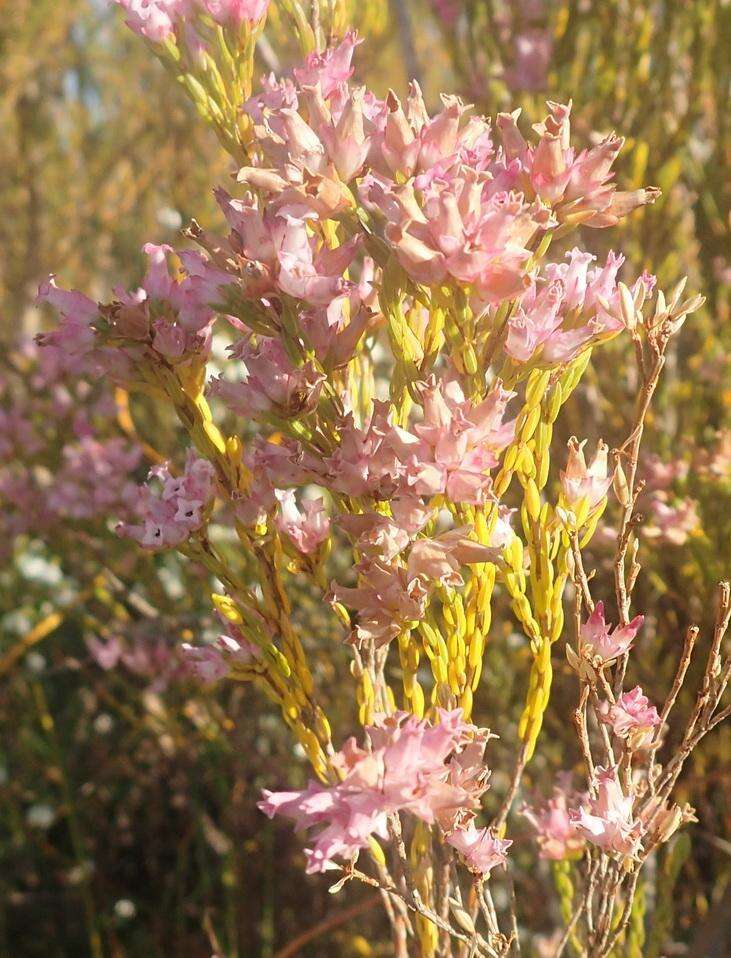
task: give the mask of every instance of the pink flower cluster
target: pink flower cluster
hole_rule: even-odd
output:
[[[570,786],[570,775],[562,775],[550,799],[533,807],[526,805],[522,807],[522,813],[534,829],[541,857],[545,859],[559,860],[578,856],[584,848],[585,838],[580,834],[572,817],[571,810],[584,801],[588,796],[573,791]]]
[[[595,796],[591,798],[577,810],[570,812],[570,818],[578,833],[591,843],[622,856],[633,856],[640,848],[644,825],[634,814],[634,795],[623,792],[617,768],[601,768],[596,769],[593,790]]]
[[[424,418],[410,431],[391,424],[388,406],[376,403],[372,417],[366,429],[357,429],[350,420],[345,421],[339,449],[327,462],[333,487],[349,495],[358,496],[367,492],[377,498],[404,495],[432,496],[446,493],[453,501],[476,504],[483,501],[490,484],[489,472],[498,464],[498,455],[514,437],[514,421],[503,422],[507,404],[514,394],[507,391],[498,382],[482,402],[476,404],[466,399],[459,383],[455,379],[438,380],[432,377],[420,391]]]
[[[123,9],[127,17],[126,23],[134,31],[154,43],[164,42],[174,31],[177,26],[194,17],[196,13],[209,15],[219,25],[239,25],[245,22],[255,23],[261,20],[267,12],[269,0],[115,0]]]
[[[113,633],[105,640],[94,637],[87,639],[87,646],[93,659],[99,667],[106,671],[122,667],[132,674],[148,681],[150,692],[164,691],[169,685],[186,678],[187,672],[177,645],[173,644],[168,637],[159,635],[160,623],[155,619],[154,634],[149,623],[125,623],[124,635]]]
[[[356,644],[371,640],[378,647],[394,639],[404,630],[408,630],[424,616],[430,591],[438,585],[459,586],[464,583],[460,571],[462,565],[495,560],[499,552],[499,543],[487,546],[470,539],[468,529],[454,529],[435,537],[412,539],[427,517],[422,510],[402,502],[395,510],[401,522],[374,514],[345,517],[340,522],[346,529],[360,535],[356,543],[367,554],[357,567],[360,579],[359,585],[354,588],[333,584],[330,595],[331,601],[339,602],[356,611],[358,615],[353,637]],[[400,559],[401,553],[411,545],[405,566]],[[411,524],[416,515],[416,524]]]
[[[527,291],[520,297],[515,314],[509,321],[505,349],[509,356],[522,363],[539,357],[541,362],[549,365],[570,360],[584,347],[589,344],[615,335],[625,327],[621,316],[617,274],[624,260],[623,256],[610,253],[604,266],[589,268],[595,257],[576,248],[567,253],[568,263],[545,265],[538,282],[533,279]],[[647,291],[654,285],[654,277],[644,276],[636,281],[632,293],[641,283]]]
[[[50,302],[60,313],[58,328],[39,337],[40,344],[63,357],[71,371],[99,374],[103,372],[122,382],[133,378],[132,365],[146,350],[172,364],[206,356],[209,350],[214,312],[210,304],[219,300],[218,289],[229,281],[229,276],[211,266],[200,252],[188,250],[175,253],[169,245],[146,244],[144,250],[150,264],[140,288],[131,292],[115,289],[116,300],[109,305],[99,305],[81,293],[59,289],[53,276],[40,287],[37,302]],[[173,254],[180,265],[170,271]],[[104,344],[99,341],[99,333],[103,334]]]
[[[201,528],[205,520],[205,513],[211,504],[214,496],[214,469],[208,461],[198,458],[191,449],[187,457],[183,474],[177,477],[172,474],[168,464],[154,467],[150,472],[150,479],[159,481],[158,489],[149,483],[138,488],[138,499],[135,510],[140,521],[136,523],[122,523],[116,528],[119,534],[134,539],[145,548],[153,550],[178,546],[185,542],[192,533]]]
[[[438,824],[471,869],[482,874],[505,862],[509,841],[496,839],[486,830],[473,825],[474,810],[489,784],[483,753],[490,734],[463,721],[461,710],[449,711],[440,710],[437,725],[402,712],[380,719],[377,724],[366,729],[366,745],[363,749],[351,738],[332,760],[341,780],[330,788],[313,782],[303,791],[273,793],[266,791],[259,807],[271,818],[278,814],[291,819],[302,829],[320,827],[313,847],[305,851],[309,873],[326,870],[335,859],[352,860],[374,835],[387,839],[389,817],[404,811],[429,824]]]
[[[134,476],[142,461],[141,450],[125,438],[108,434],[115,417],[115,405],[109,396],[83,382],[75,381],[65,354],[49,349],[40,349],[31,340],[20,343],[13,353],[17,366],[15,375],[0,374],[0,495],[2,499],[0,518],[4,546],[9,548],[17,536],[26,533],[43,536],[52,532],[59,522],[105,520],[110,516],[127,518],[136,495]]]
[[[603,703],[602,720],[611,727],[616,736],[626,741],[628,746],[633,749],[640,748],[651,740],[655,730],[660,724],[660,717],[655,706],[654,707],[638,685],[632,691],[622,694],[614,704]]]

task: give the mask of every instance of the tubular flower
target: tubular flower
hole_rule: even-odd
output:
[[[641,687],[637,686],[632,690],[621,695],[614,704],[605,703],[600,718],[613,729],[614,734],[625,740],[630,748],[637,749],[648,743],[660,722],[660,717],[656,708],[643,693]]]
[[[604,604],[600,601],[596,605],[594,610],[588,619],[581,627],[580,633],[581,649],[582,653],[588,656],[601,665],[607,664],[629,651],[636,636],[644,621],[644,615],[637,615],[628,625],[615,627],[613,630],[606,624],[604,616]]]
[[[566,467],[560,474],[562,497],[566,506],[579,515],[583,512],[585,516],[598,506],[606,496],[614,476],[608,472],[608,446],[600,440],[595,455],[588,467],[586,463],[583,450],[586,440],[579,443],[573,436],[568,443],[568,459]]]
[[[387,837],[387,816],[404,811],[429,824],[453,821],[474,809],[487,787],[487,775],[482,757],[489,734],[463,721],[460,709],[451,712],[438,710],[439,724],[433,724],[402,712],[379,719],[376,725],[366,728],[366,744],[361,749],[352,737],[332,760],[342,779],[336,786],[326,787],[313,782],[303,791],[273,793],[266,791],[259,807],[272,819],[277,813],[291,819],[301,828],[321,827],[313,847],[306,850],[308,873],[327,870],[334,858],[349,860],[366,847],[371,836]],[[458,771],[460,756],[468,749],[479,754],[481,775],[467,778]],[[486,842],[481,856],[484,862],[487,849]]]
[[[571,812],[571,819],[580,835],[590,842],[606,850],[625,856],[632,856],[640,849],[643,827],[641,820],[633,817],[634,799],[632,795],[625,795],[620,784],[617,769],[613,768],[606,769],[598,767],[595,774],[594,787],[596,797],[590,799],[578,809]]]

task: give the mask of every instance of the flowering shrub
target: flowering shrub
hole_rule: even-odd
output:
[[[154,466],[146,485],[95,492],[96,485],[140,466],[140,452],[118,446],[66,454],[50,501],[69,501],[68,483],[91,481],[93,510],[117,521],[117,532],[151,551],[175,550],[210,576],[212,606],[225,631],[211,642],[187,642],[183,653],[200,679],[251,682],[276,704],[316,776],[304,790],[264,793],[261,810],[314,830],[306,870],[338,872],[333,892],[356,879],[382,892],[397,955],[510,954],[532,930],[527,905],[492,890],[513,882],[513,811],[526,769],[536,753],[562,645],[575,687],[574,725],[586,791],[558,785],[549,803],[525,808],[541,856],[564,864],[557,950],[604,957],[628,943],[646,860],[694,813],[673,800],[673,788],[692,749],[728,713],[722,702],[731,671],[722,643],[731,613],[728,586],[721,586],[715,627],[694,710],[677,735],[668,736],[668,721],[688,671],[699,630],[689,629],[676,675],[659,710],[638,687],[623,690],[644,615],[632,615],[638,563],[639,457],[645,422],[673,338],[704,301],[678,284],[665,294],[648,273],[619,279],[624,257],[612,252],[601,260],[579,247],[577,229],[610,229],[659,195],[654,187],[621,190],[612,169],[623,142],[613,135],[584,150],[571,143],[570,106],[549,102],[547,118],[524,134],[518,110],[488,121],[449,96],[432,112],[414,81],[404,102],[351,83],[357,35],[324,45],[322,25],[294,17],[306,58],[289,75],[252,84],[254,46],[265,24],[265,3],[125,2],[127,20],[178,78],[237,163],[237,196],[216,190],[227,230],[215,234],[194,221],[187,231],[197,250],[147,244],[149,266],[140,288],[100,302],[47,281],[38,297],[58,309],[59,322],[39,343],[83,388],[102,379],[171,410],[187,438],[185,453]],[[632,345],[637,362],[637,412],[611,459],[603,441],[588,465],[583,441],[554,442],[554,427],[598,351],[612,338]],[[329,604],[350,651],[350,696],[365,732],[338,749],[312,666],[312,646],[325,637],[307,635],[292,613],[303,580]],[[511,614],[529,661],[517,730],[498,713],[489,718],[513,754],[498,787],[488,788],[491,731],[472,723],[474,711],[488,709],[496,619]],[[602,520],[611,488],[620,507],[610,592],[618,625],[609,627],[585,552]],[[101,662],[132,661],[112,645],[92,647]],[[26,429],[21,416],[10,416],[7,435]]]

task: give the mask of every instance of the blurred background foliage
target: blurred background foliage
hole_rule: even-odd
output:
[[[324,879],[303,881],[299,838],[267,821],[253,807],[258,791],[290,766],[292,786],[303,783],[308,770],[270,706],[248,687],[200,688],[181,672],[178,645],[209,631],[209,580],[172,557],[139,554],[94,516],[55,514],[52,522],[36,522],[16,490],[31,473],[19,473],[0,516],[0,956],[262,956],[365,956],[390,954],[378,911],[363,890],[349,887],[334,907]],[[432,106],[441,90],[456,91],[483,112],[522,108],[527,122],[540,120],[545,99],[573,100],[576,140],[587,145],[613,129],[628,138],[617,176],[625,189],[650,183],[663,188],[663,199],[596,237],[625,252],[629,276],[648,268],[666,288],[685,273],[708,300],[680,337],[650,421],[646,530],[637,607],[652,611],[635,663],[637,681],[658,698],[669,682],[684,630],[692,620],[709,628],[714,582],[731,567],[731,283],[729,89],[731,6],[726,0],[520,0],[363,0],[346,4],[348,20],[370,41],[358,50],[356,76],[382,94],[390,84],[403,94],[409,76],[418,77]],[[58,271],[65,285],[105,295],[113,284],[131,286],[141,273],[143,242],[174,242],[191,215],[208,225],[217,218],[211,187],[230,178],[230,162],[145,46],[102,0],[16,0],[0,17],[0,337],[2,348],[0,416],[19,387],[31,391],[37,359],[24,340],[42,320],[31,304],[39,281]],[[695,932],[729,899],[730,734],[721,728],[696,757],[680,788],[699,808],[691,852],[677,847],[663,863],[662,893],[676,904],[674,920],[660,907],[646,954],[693,954]],[[622,441],[636,386],[625,340],[600,351],[592,375],[560,428],[568,435]],[[478,719],[502,730],[491,756],[496,778],[514,739],[528,654],[505,611],[495,616]],[[75,396],[75,383],[58,382],[59,393],[33,400],[37,435],[32,448],[16,435],[0,458],[24,457],[38,476],[56,471],[78,436],[68,404],[58,413],[59,396]],[[579,757],[566,754],[564,683],[559,662],[555,690],[529,783]],[[309,641],[328,711],[345,731],[354,725],[354,705],[336,693],[341,652],[335,634],[331,643]],[[261,70],[285,69],[297,54],[285,14],[275,3],[260,50]],[[174,426],[145,404],[135,411],[142,431],[165,455],[175,448]],[[111,438],[131,430],[126,398],[118,393],[113,404],[95,411],[97,430]],[[318,597],[302,592],[297,611],[310,637],[334,631]],[[540,870],[523,868],[524,894],[535,901],[539,924],[550,930],[552,915],[541,912]],[[609,535],[593,547],[597,578],[608,583]],[[336,920],[308,943],[297,945],[297,936],[329,915]],[[519,840],[515,853],[529,862],[531,852]]]

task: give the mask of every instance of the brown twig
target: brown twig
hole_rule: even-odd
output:
[[[362,901],[324,919],[300,934],[274,954],[274,958],[291,958],[299,953],[305,945],[372,909],[379,903],[379,897],[374,895],[366,898]]]

